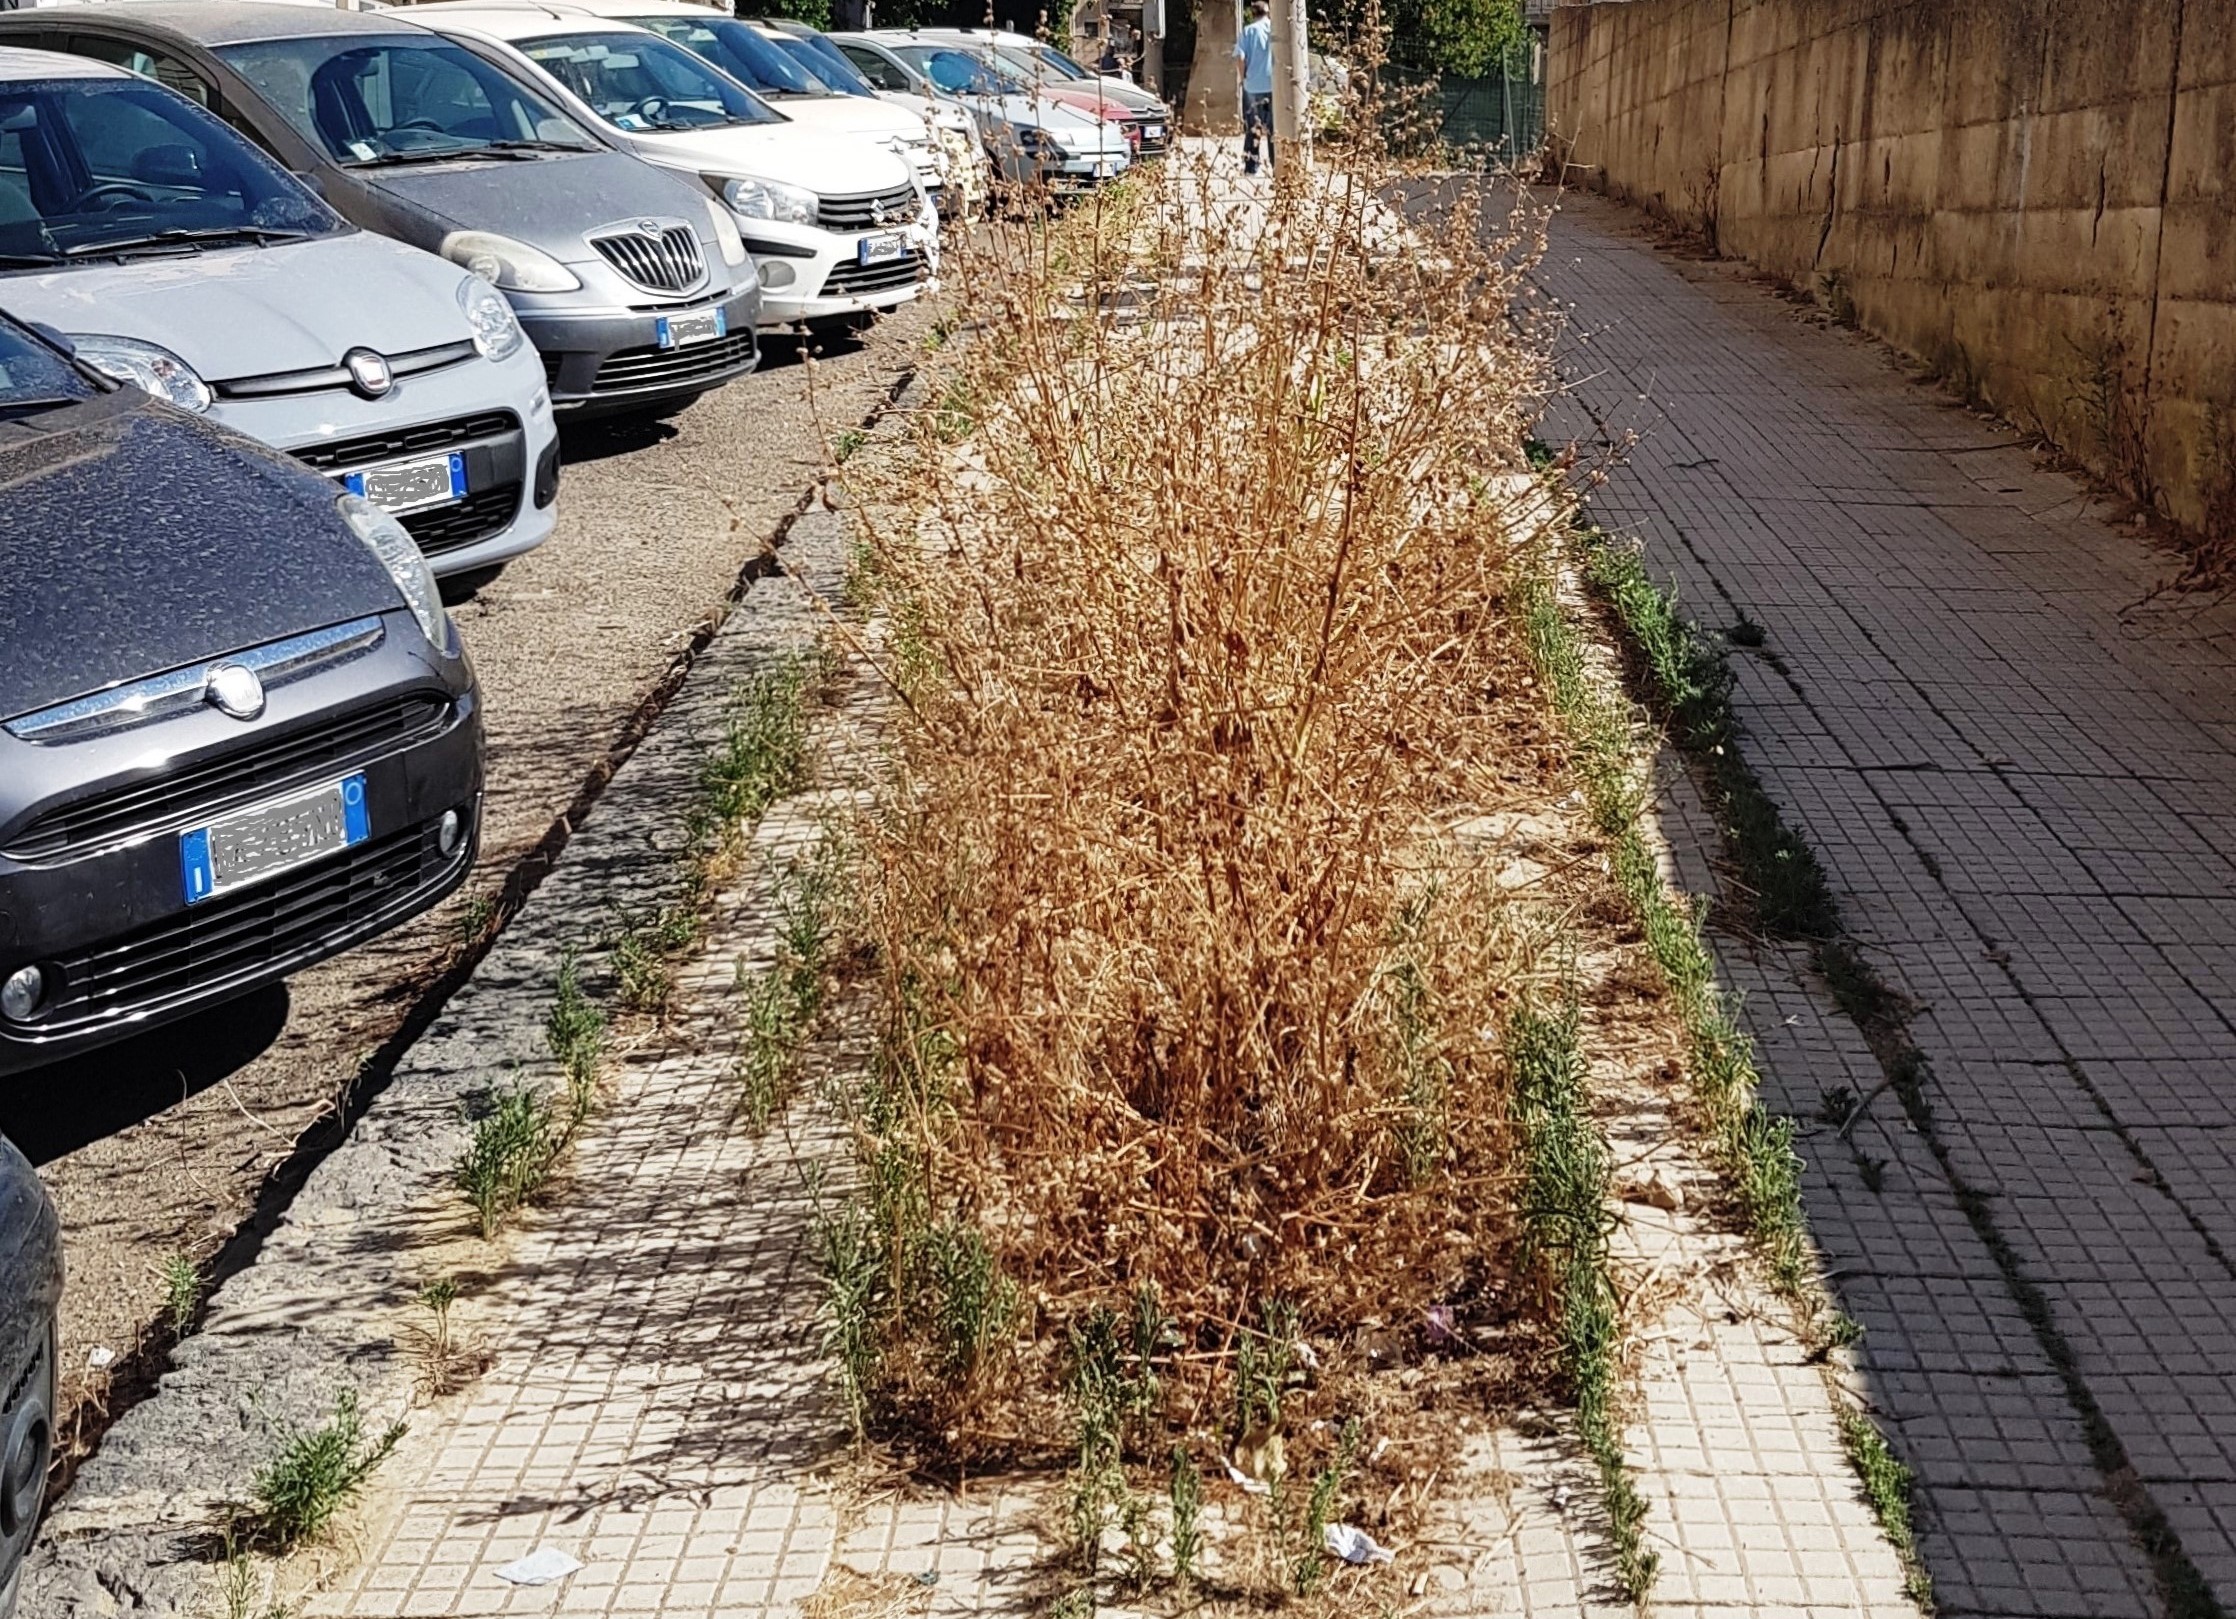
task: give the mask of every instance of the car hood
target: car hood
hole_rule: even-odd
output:
[[[1091,81],[1073,81],[1083,88],[1097,89],[1108,98],[1135,110],[1163,115],[1169,111],[1165,103],[1156,95],[1124,80],[1103,76]]]
[[[0,277],[0,304],[21,319],[43,321],[67,333],[129,336],[167,347],[212,381],[331,366],[356,345],[392,354],[465,340],[471,335],[456,294],[466,272],[418,249],[358,230],[308,241],[107,263]]]
[[[798,185],[825,195],[845,195],[887,190],[913,183],[913,171],[903,158],[868,137],[850,137],[788,124],[741,126],[690,132],[651,132],[629,136],[634,148],[645,156],[674,167],[688,167],[710,174],[755,176]]]
[[[900,137],[917,140],[925,138],[925,127],[921,118],[876,99],[844,95],[779,100],[775,103],[783,112],[807,129],[863,135],[878,140]]]
[[[0,717],[11,717],[129,680],[403,604],[385,569],[340,520],[333,485],[287,459],[204,419],[189,416],[121,388],[89,403],[0,427],[0,559],[10,584],[0,595]]]
[[[500,160],[358,172],[370,187],[394,203],[434,217],[448,230],[485,230],[511,237],[569,263],[589,262],[595,256],[585,237],[591,232],[650,216],[684,219],[703,232],[708,220],[703,191],[622,152],[602,151],[526,161]]]

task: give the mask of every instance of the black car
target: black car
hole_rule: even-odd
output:
[[[63,1281],[57,1212],[28,1163],[5,1138],[0,1138],[0,1619],[15,1611],[21,1563],[38,1522],[52,1448],[55,1389],[55,1320]]]
[[[419,550],[394,518],[282,455],[79,365],[61,341],[0,315],[0,701],[0,1075],[30,1069],[243,993],[340,951],[431,906],[465,878],[477,847],[482,778],[481,730],[475,679]]]

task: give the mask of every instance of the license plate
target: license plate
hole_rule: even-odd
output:
[[[1146,137],[1150,139],[1162,139],[1165,134],[1165,125],[1157,123],[1153,123],[1146,126],[1144,132]]]
[[[858,262],[864,266],[895,261],[904,257],[908,249],[906,236],[895,231],[863,237],[858,245]]]
[[[189,906],[282,872],[320,856],[364,842],[370,834],[363,773],[242,810],[178,835],[185,899]]]
[[[391,513],[406,513],[462,500],[468,494],[464,455],[453,452],[380,466],[346,474],[342,483],[352,492]]]
[[[726,311],[718,308],[680,315],[659,317],[656,322],[657,344],[662,349],[688,346],[725,337],[727,330]]]

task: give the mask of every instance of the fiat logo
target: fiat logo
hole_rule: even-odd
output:
[[[237,720],[250,721],[261,716],[266,704],[265,692],[257,673],[243,665],[228,662],[213,668],[205,679],[204,700],[224,714]]]
[[[393,388],[394,380],[393,370],[385,357],[368,349],[356,348],[343,355],[343,365],[349,374],[354,390],[368,398],[381,398]]]

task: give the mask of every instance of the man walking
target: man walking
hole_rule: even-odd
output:
[[[1259,172],[1258,143],[1261,131],[1264,135],[1267,167],[1275,164],[1272,100],[1273,88],[1272,45],[1269,0],[1251,0],[1251,21],[1242,29],[1234,51],[1241,83],[1244,132],[1243,155],[1245,175]]]

